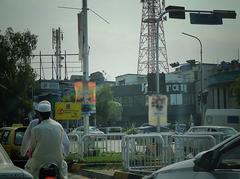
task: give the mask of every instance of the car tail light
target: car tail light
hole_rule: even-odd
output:
[[[45,179],[57,179],[57,177],[47,176],[46,175]]]

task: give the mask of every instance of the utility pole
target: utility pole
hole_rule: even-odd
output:
[[[82,0],[82,10],[83,30],[83,50],[82,54],[83,58],[83,68],[84,88],[84,99],[83,103],[85,104],[89,101],[87,101],[88,96],[88,90],[89,72],[89,62],[88,64],[89,58],[88,60],[89,54],[88,36],[88,25],[87,10],[88,12],[87,4],[87,0]],[[84,133],[87,134],[89,133],[89,114],[86,113],[85,112],[83,117],[84,119]],[[80,48],[79,51],[81,50]]]

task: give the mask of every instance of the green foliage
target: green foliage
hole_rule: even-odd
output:
[[[107,105],[108,107],[108,121],[121,120],[122,112],[122,106],[121,104],[117,102],[112,100],[113,101],[108,101]]]
[[[3,35],[0,30],[0,58],[1,62],[0,69],[0,98],[1,102],[0,109],[0,119],[4,120],[0,122],[4,122],[8,124],[8,125],[14,122],[18,122],[31,110],[32,106],[31,96],[34,83],[36,75],[30,65],[32,52],[36,48],[37,40],[37,36],[32,34],[28,31],[24,32],[14,32],[12,28],[8,28]]]
[[[236,96],[237,102],[239,106],[240,104],[240,78],[238,78],[238,79],[234,81],[234,82],[231,86],[231,88],[233,92]]]
[[[110,163],[121,162],[122,158],[121,160],[121,153],[100,153],[99,155],[95,156],[89,156],[84,158],[83,160],[81,159],[79,154],[70,154],[66,157],[66,161],[76,161],[82,163],[80,162],[87,163]]]
[[[75,101],[75,97],[74,94],[68,94],[70,95],[63,96],[62,101],[65,102],[74,102]]]
[[[96,108],[96,115],[98,123],[104,123],[108,125],[110,125],[113,121],[120,120],[121,118],[122,111],[122,107],[121,104],[113,100],[113,97],[111,89],[109,85],[104,85],[99,89],[97,90],[96,99],[97,97]]]
[[[131,126],[127,128],[126,133],[128,135],[133,134],[137,134],[137,132],[136,128],[134,124],[131,124]]]

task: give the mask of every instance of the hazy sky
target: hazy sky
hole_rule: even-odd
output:
[[[128,73],[136,73],[137,71],[139,40],[142,5],[139,0],[88,0],[88,7],[98,13],[110,22],[110,25],[104,22],[91,12],[89,12],[88,20],[89,28],[89,44],[91,48],[89,59],[89,69],[90,73],[97,71],[106,71],[108,80],[114,80],[114,77]],[[207,10],[219,9],[234,10],[237,12],[237,19],[233,20],[225,19],[223,25],[212,26],[196,25],[191,25],[187,14],[186,20],[168,19],[164,24],[169,63],[178,61],[183,62],[189,59],[194,59],[199,60],[199,45],[197,41],[181,34],[183,32],[189,33],[198,36],[201,40],[203,44],[203,62],[216,63],[225,60],[230,60],[238,58],[238,49],[240,46],[240,0],[166,0],[166,5],[178,5],[185,6],[186,9]],[[58,6],[62,6],[77,7],[81,8],[82,4],[82,0],[0,0],[0,28],[3,32],[7,27],[12,27],[16,31],[23,31],[28,29],[33,33],[38,35],[38,49],[33,53],[37,54],[40,50],[44,53],[53,53],[51,41],[51,36],[52,28],[60,27],[64,33],[64,39],[62,47],[62,51],[67,50],[67,53],[78,53],[77,20],[77,16],[78,10],[59,9]],[[44,73],[47,78],[50,74],[49,71]],[[74,66],[70,64],[67,66]]]

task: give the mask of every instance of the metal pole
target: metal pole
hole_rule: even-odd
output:
[[[54,55],[51,55],[52,59],[52,80],[55,78],[53,77],[54,75],[53,76],[54,71],[53,73],[54,69],[53,56]]]
[[[84,102],[82,103],[87,103],[87,89],[89,77],[89,73],[88,68],[89,70],[88,61],[88,52],[89,48],[88,43],[88,30],[87,9],[87,0],[82,0],[82,4],[83,20],[83,35],[84,39],[83,43],[83,69],[84,85]],[[84,133],[87,134],[89,133],[89,114],[84,114]]]
[[[40,50],[40,79],[41,81],[41,77],[42,65],[41,52]]]
[[[200,102],[200,107],[201,119],[201,123],[203,123],[203,115],[204,117],[203,112],[202,98],[203,88],[203,75],[202,60],[203,53],[202,49],[202,45],[201,40],[197,37],[193,35],[183,32],[182,34],[193,38],[197,40],[199,42],[200,46],[200,97],[201,95]]]
[[[157,31],[156,46],[156,88],[157,98],[159,98],[160,91],[159,88],[159,53],[158,49],[159,45],[159,35],[158,37],[159,31],[159,22],[161,21],[157,21],[157,29],[156,33]],[[160,113],[158,110],[157,115],[157,132],[160,132]]]
[[[66,49],[65,51],[64,57],[65,61],[65,81],[67,78],[67,69],[66,56]]]

